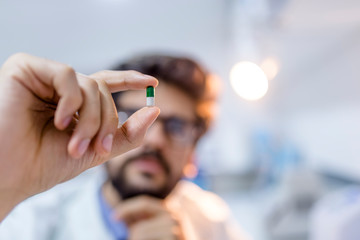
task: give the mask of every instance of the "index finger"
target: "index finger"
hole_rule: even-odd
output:
[[[121,206],[115,208],[114,212],[114,216],[116,219],[125,221],[127,223],[131,223],[140,219],[146,218],[166,212],[165,206],[163,205],[163,201],[152,197],[146,196],[141,196],[133,198],[128,200],[121,203]]]
[[[104,71],[100,71],[89,76],[96,80],[101,80],[105,81],[110,91],[111,92],[115,92],[127,90],[131,89],[132,90],[139,90],[144,89],[149,86],[157,87],[159,81],[154,77],[147,75],[141,73],[133,70],[123,71],[112,71],[106,70]]]

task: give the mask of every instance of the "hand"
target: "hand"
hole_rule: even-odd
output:
[[[167,209],[162,200],[146,196],[140,196],[125,201],[120,204],[122,205],[115,209],[115,218],[123,221],[127,224],[129,231],[129,240],[182,240],[184,239],[181,227],[176,217]]]
[[[98,165],[113,157],[140,145],[147,129],[159,114],[159,108],[144,108],[135,113],[121,128],[117,128],[118,122],[116,109],[111,97],[111,92],[133,89],[145,89],[148,85],[157,86],[158,82],[155,78],[133,71],[126,71],[122,72],[108,71],[100,72],[90,76],[77,74],[69,66],[59,63],[24,54],[16,54],[9,58],[4,64],[0,71],[0,217],[0,221],[19,202],[35,194],[50,188],[59,183],[72,178],[88,168]]]

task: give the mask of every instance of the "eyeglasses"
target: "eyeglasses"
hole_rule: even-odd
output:
[[[169,116],[165,117],[159,115],[155,122],[161,122],[163,133],[168,137],[170,141],[182,144],[183,145],[192,144],[200,137],[203,132],[203,127],[200,121],[191,121],[174,116]],[[119,119],[119,124],[123,124],[133,113],[137,111],[136,109],[121,109],[118,113]]]

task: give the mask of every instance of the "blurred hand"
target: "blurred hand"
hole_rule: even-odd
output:
[[[86,169],[100,164],[113,157],[140,145],[147,129],[160,113],[157,107],[141,109],[132,116],[128,120],[121,128],[117,128],[118,122],[116,109],[111,96],[111,92],[133,89],[145,89],[148,85],[157,86],[158,82],[155,78],[133,71],[104,71],[88,76],[77,74],[69,66],[59,63],[24,54],[15,54],[5,62],[0,71],[0,221],[18,203],[30,196],[50,188],[59,183],[74,177]]]
[[[115,218],[124,221],[128,227],[129,231],[128,239],[131,240],[184,240],[182,229],[180,224],[176,217],[165,207],[163,200],[147,196],[140,196],[121,202],[121,206],[115,209]]]

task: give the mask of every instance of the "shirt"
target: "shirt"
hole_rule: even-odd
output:
[[[101,188],[100,188],[98,192],[98,197],[101,213],[103,220],[111,233],[112,233],[116,240],[126,240],[128,235],[127,227],[126,226],[124,222],[118,221],[113,218],[113,210],[110,206],[106,201],[102,193]]]

